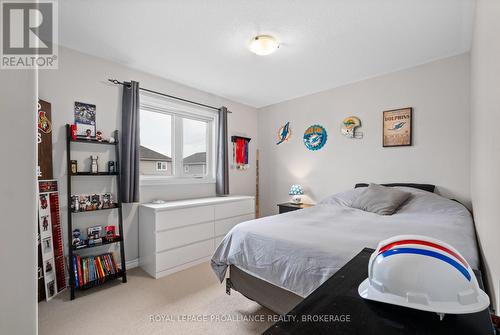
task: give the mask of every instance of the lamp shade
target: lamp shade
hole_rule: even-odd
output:
[[[291,186],[289,193],[289,195],[303,195],[304,193],[304,191],[301,185],[295,184]]]

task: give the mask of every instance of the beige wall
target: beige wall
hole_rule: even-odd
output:
[[[108,61],[65,48],[59,48],[59,70],[40,71],[39,82],[39,90],[41,98],[52,103],[54,170],[54,177],[60,182],[61,196],[61,208],[63,230],[67,227],[66,188],[66,153],[64,131],[64,124],[74,122],[73,108],[75,100],[96,104],[96,124],[106,137],[114,130],[121,128],[121,88],[108,82],[107,78],[115,78],[119,80],[138,80],[141,86],[214,106],[227,106],[233,113],[229,115],[228,129],[229,135],[240,135],[252,137],[251,150],[251,169],[244,171],[229,170],[230,194],[255,195],[255,150],[258,144],[257,137],[257,112],[254,108],[234,102],[170,81]],[[141,187],[141,202],[147,202],[158,198],[168,200],[210,196],[215,195],[215,184],[193,184],[146,186]],[[135,260],[138,256],[138,205],[125,205],[123,210],[125,237],[125,251],[127,260]],[[106,169],[107,160],[114,159],[106,148],[90,147],[81,144],[75,144],[74,154],[79,164],[80,171],[89,165],[89,155],[95,154],[99,155],[100,168]],[[75,180],[73,192],[84,193],[104,192],[116,186],[111,178],[103,177],[99,179],[83,179]],[[116,223],[116,213],[104,212],[89,216],[75,217],[74,224],[83,228],[90,226]]]
[[[416,67],[266,107],[259,111],[259,144],[261,151],[261,210],[264,215],[277,213],[276,203],[289,200],[288,191],[291,184],[302,184],[310,201],[318,201],[328,195],[351,188],[358,182],[411,182],[436,184],[439,192],[448,197],[454,197],[470,206],[469,183],[469,58],[468,53]],[[409,106],[414,108],[413,147],[382,148],[382,111]],[[316,152],[305,149],[302,138],[305,129],[312,124],[324,125],[328,133],[326,146]],[[340,130],[342,118],[353,115],[360,117],[364,139],[349,139],[341,135]],[[276,145],[278,128],[289,120],[293,135],[288,142]]]
[[[34,71],[24,70],[0,70],[0,109],[2,116],[2,129],[0,133],[0,157],[2,157],[0,180],[1,189],[0,196],[0,269],[1,274],[0,287],[0,334],[35,334],[36,328],[37,267],[36,240],[37,226],[36,202],[36,111],[36,79]]]
[[[500,198],[500,133],[497,128],[500,124],[500,2],[496,0],[478,0],[476,7],[476,15],[474,39],[471,55],[471,85],[472,91],[471,100],[472,104],[471,121],[471,188],[473,208],[476,226],[481,248],[485,259],[485,265],[488,272],[488,283],[494,293],[493,302],[498,316],[500,309],[500,214],[499,210]]]

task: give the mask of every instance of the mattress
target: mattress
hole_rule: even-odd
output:
[[[253,276],[303,297],[307,296],[318,287],[365,247],[376,248],[379,241],[399,234],[414,234],[434,237],[452,245],[460,252],[473,268],[478,268],[479,262],[475,234],[472,218],[468,210],[460,204],[430,192],[404,187],[398,188],[412,193],[410,199],[392,216],[383,216],[349,207],[353,201],[364,189],[360,188],[333,195],[325,199],[314,207],[249,221],[238,224],[227,234],[216,250],[211,261],[212,268],[222,283],[229,265],[233,265]]]

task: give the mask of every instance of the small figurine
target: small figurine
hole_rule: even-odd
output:
[[[80,229],[74,229],[72,234],[73,236],[72,244],[74,248],[80,248],[84,246],[84,241],[80,238],[81,234],[81,233]]]
[[[105,226],[105,236],[107,241],[109,242],[114,241],[114,240],[117,236],[116,235],[116,226],[112,225],[107,225],[109,226]]]
[[[111,195],[110,193],[105,193],[103,196],[102,204],[102,208],[111,208],[112,204],[112,200]]]
[[[91,155],[90,157],[91,161],[91,173],[97,174],[98,172],[98,166],[97,159],[98,161],[98,156]]]
[[[92,206],[91,197],[90,195],[85,195],[84,198],[85,200],[85,204],[84,211],[91,211],[93,210]]]
[[[103,139],[102,132],[98,130],[96,133],[96,140],[100,142],[102,142]]]
[[[115,141],[114,137],[111,136],[108,141],[110,142],[108,143],[115,143]]]
[[[52,266],[50,262],[51,261],[47,261],[46,263],[46,267],[45,271],[46,273],[52,271]]]
[[[86,196],[84,195],[80,195],[79,198],[79,211],[85,211],[86,209]]]
[[[116,172],[115,166],[115,162],[113,161],[109,161],[108,164],[108,173],[112,173]]]
[[[87,229],[88,245],[95,245],[102,244],[101,232],[102,228],[101,226],[93,226],[95,227],[90,227]]]
[[[71,208],[73,212],[78,212],[80,210],[80,206],[79,197],[78,195],[74,195],[72,196],[71,197]]]
[[[100,198],[100,196],[96,194],[93,194],[91,197],[91,202],[92,210],[102,209]]]
[[[71,173],[73,174],[77,174],[77,160],[71,160]]]

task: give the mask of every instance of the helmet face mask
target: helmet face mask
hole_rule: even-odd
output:
[[[481,311],[489,306],[489,297],[480,289],[476,278],[469,265],[456,249],[441,241],[429,237],[414,235],[400,235],[380,242],[375,252],[371,255],[368,268],[368,278],[359,285],[358,292],[362,298],[421,310],[435,312],[441,315],[472,313]]]

